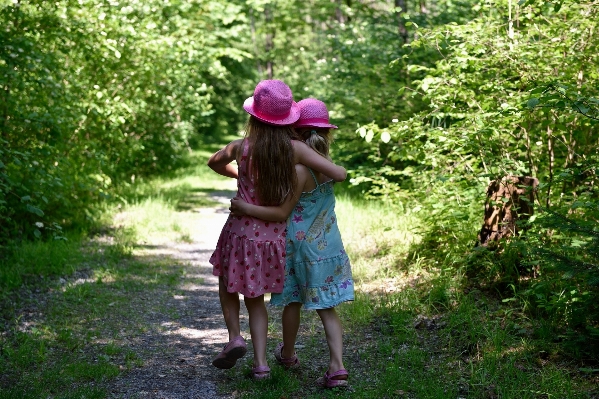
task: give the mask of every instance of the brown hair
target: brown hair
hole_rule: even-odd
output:
[[[250,142],[250,154],[251,158],[250,173],[255,182],[260,205],[267,206],[277,206],[283,203],[287,195],[293,195],[296,182],[294,155],[291,139],[293,132],[291,126],[267,125],[251,115],[245,127],[246,137]]]
[[[304,127],[296,129],[296,135],[310,147],[315,151],[325,158],[330,159],[329,154],[330,145],[333,140],[332,135],[329,128]]]

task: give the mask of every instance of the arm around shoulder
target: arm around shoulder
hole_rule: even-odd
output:
[[[233,215],[242,216],[250,216],[264,220],[275,222],[285,222],[298,202],[307,179],[311,178],[308,170],[304,165],[298,164],[295,167],[297,178],[297,184],[295,188],[293,196],[288,196],[284,202],[278,206],[262,206],[250,204],[240,198],[236,197],[231,200],[231,205],[230,210]]]
[[[300,141],[296,141],[292,141],[294,148],[295,161],[321,173],[331,178],[337,182],[341,182],[345,180],[347,176],[346,168],[333,163],[316,152],[306,144]]]

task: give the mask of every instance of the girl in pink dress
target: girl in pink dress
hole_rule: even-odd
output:
[[[337,181],[343,181],[347,175],[345,169],[332,163],[319,155],[304,143],[290,140],[294,133],[291,126],[299,118],[300,112],[287,85],[277,80],[264,80],[257,85],[253,96],[245,101],[244,108],[250,115],[246,128],[246,135],[244,139],[235,140],[211,156],[207,164],[217,173],[237,179],[237,196],[249,203],[258,205],[277,206],[293,195],[296,181],[295,164],[300,163],[325,174]],[[231,368],[247,351],[245,341],[240,334],[239,311],[240,307],[239,292],[243,295],[249,316],[250,332],[254,349],[252,376],[257,379],[269,377],[270,371],[266,359],[266,349],[268,317],[264,301],[264,293],[282,293],[285,271],[286,222],[269,222],[248,216],[230,216],[226,222],[210,260],[214,275],[219,276],[219,295],[223,314],[229,335],[229,341],[220,354],[213,359],[213,366],[220,368]],[[238,168],[232,165],[232,161],[237,161]]]

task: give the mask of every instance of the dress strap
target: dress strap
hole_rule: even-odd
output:
[[[317,179],[316,178],[315,174],[313,173],[312,169],[308,168],[308,169],[314,180],[317,187],[320,185]]]

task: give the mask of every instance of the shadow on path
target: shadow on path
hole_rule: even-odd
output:
[[[158,245],[143,245],[136,247],[137,257],[158,258],[162,261],[172,259],[184,268],[175,292],[150,292],[152,296],[163,295],[163,298],[148,298],[139,312],[160,308],[159,312],[147,315],[148,331],[130,340],[130,347],[134,349],[140,358],[140,364],[129,371],[124,372],[107,385],[112,398],[150,398],[154,399],[213,398],[232,398],[230,394],[218,394],[215,382],[224,379],[226,371],[213,368],[211,360],[228,340],[227,332],[222,316],[218,294],[218,278],[212,275],[212,267],[208,262],[227,216],[229,200],[236,192],[227,190],[208,194],[223,205],[209,208],[185,209],[198,225],[192,235],[193,243],[162,243]],[[246,307],[242,306],[242,331],[248,331]],[[191,205],[194,201],[181,201]]]

